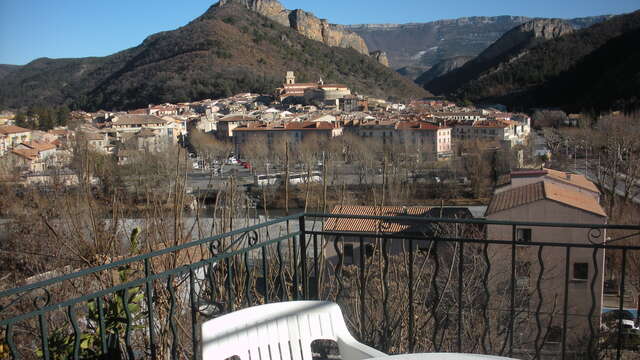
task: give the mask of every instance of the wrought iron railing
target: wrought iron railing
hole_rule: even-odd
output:
[[[602,321],[604,278],[619,284],[618,311],[627,307],[624,296],[637,281],[640,246],[623,245],[615,240],[638,240],[640,226],[512,222],[471,219],[316,214],[312,213],[286,217],[209,238],[124,259],[100,259],[106,264],[60,275],[0,292],[0,358],[200,358],[200,326],[203,321],[234,310],[263,303],[301,299],[325,299],[340,303],[351,330],[362,341],[388,353],[427,352],[467,352],[531,358],[618,358],[637,354],[636,334],[622,310]]]

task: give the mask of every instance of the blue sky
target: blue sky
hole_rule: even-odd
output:
[[[60,58],[67,57],[104,56],[137,45],[148,36],[156,32],[174,29],[187,23],[204,12],[216,0],[157,0],[153,1],[135,0],[0,0],[0,64],[24,64],[40,57]],[[441,19],[468,16],[518,15],[534,17],[552,17],[569,18],[595,15],[626,13],[640,8],[640,0],[541,0],[531,1],[497,0],[460,0],[456,1],[410,0],[281,0],[288,9],[301,8],[339,24],[426,22]]]

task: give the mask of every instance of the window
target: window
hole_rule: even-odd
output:
[[[516,232],[516,241],[519,242],[531,242],[532,236],[531,229],[523,228],[518,228]]]
[[[547,342],[552,343],[560,343],[562,339],[562,328],[558,326],[551,326],[548,330],[547,338]]]
[[[373,256],[374,252],[374,248],[372,244],[366,244],[365,247],[365,253],[366,257],[370,257]]]
[[[352,244],[345,244],[343,250],[344,248],[344,263],[347,264],[353,264],[354,248]]]
[[[588,267],[588,263],[574,263],[573,266],[573,279],[576,280],[588,280],[588,274],[589,270]]]

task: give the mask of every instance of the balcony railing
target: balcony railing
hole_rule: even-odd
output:
[[[264,303],[302,299],[332,300],[340,304],[351,330],[359,340],[388,353],[433,352],[466,352],[530,358],[621,358],[638,354],[634,333],[620,311],[602,322],[603,280],[617,282],[622,296],[637,285],[640,246],[620,245],[619,239],[638,239],[639,226],[512,222],[469,219],[315,214],[300,214],[266,222],[205,239],[123,259],[109,259],[104,265],[65,274],[0,292],[0,358],[200,358],[200,326],[203,321],[242,308]],[[616,307],[621,311],[626,306],[621,295]]]

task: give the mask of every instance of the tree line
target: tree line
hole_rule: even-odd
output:
[[[70,109],[65,105],[60,106],[32,106],[23,111],[17,112],[15,118],[15,125],[25,128],[37,130],[47,131],[59,126],[66,126],[69,124],[70,116]]]

